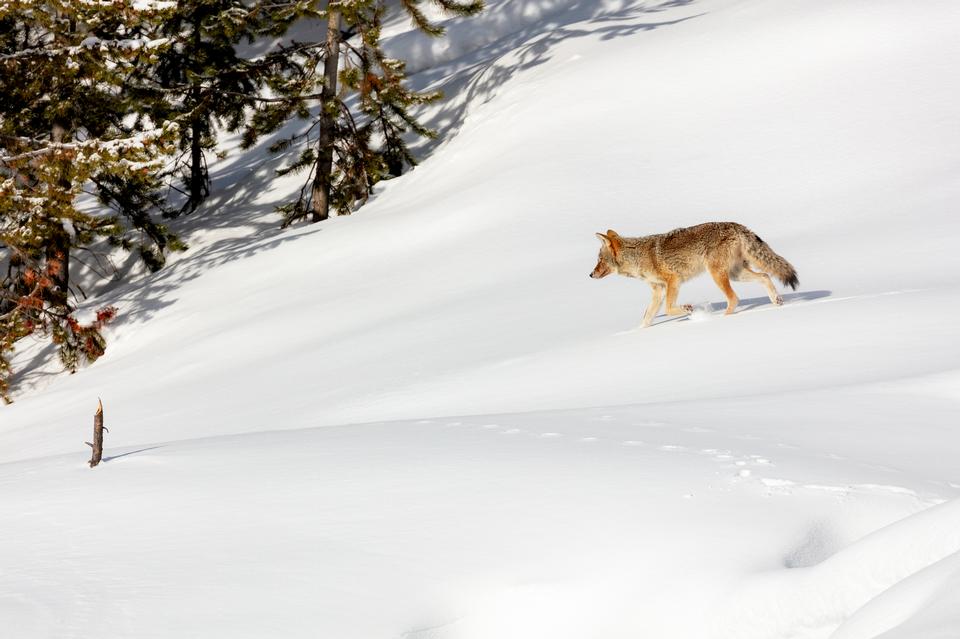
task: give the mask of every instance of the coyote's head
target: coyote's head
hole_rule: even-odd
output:
[[[619,255],[623,245],[621,237],[614,230],[608,230],[606,234],[598,233],[596,235],[602,242],[597,264],[589,277],[597,279],[602,278],[611,273],[616,273],[618,270],[618,263]]]

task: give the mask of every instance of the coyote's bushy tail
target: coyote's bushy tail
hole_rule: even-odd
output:
[[[749,261],[754,263],[757,267],[766,272],[773,275],[785,285],[795,290],[799,284],[797,273],[794,267],[785,259],[776,253],[759,236],[743,226],[741,236],[744,251]]]

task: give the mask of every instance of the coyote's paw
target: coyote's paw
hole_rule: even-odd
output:
[[[694,306],[690,304],[683,304],[685,305],[681,305],[681,307],[684,311],[688,313],[692,313],[694,310]]]
[[[782,306],[784,302],[783,298],[779,295],[777,295],[773,301],[775,305],[780,306]]]

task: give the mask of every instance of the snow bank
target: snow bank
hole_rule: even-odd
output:
[[[875,637],[898,621],[902,621],[932,598],[943,595],[943,583],[959,577],[956,555],[960,549],[960,500],[954,500],[918,513],[869,535],[814,566],[760,574],[750,580],[729,605],[732,614],[722,616],[719,626],[721,636],[752,637],[795,636],[798,632],[832,628],[857,611],[832,637]]]
[[[842,639],[882,637],[886,639],[914,637],[947,638],[955,635],[960,621],[960,553],[954,553],[907,577],[867,603],[851,617],[832,635],[830,639]]]

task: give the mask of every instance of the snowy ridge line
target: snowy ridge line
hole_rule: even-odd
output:
[[[731,615],[719,626],[724,637],[752,637],[795,636],[804,631],[836,627],[857,610],[895,585],[960,551],[960,498],[926,509],[874,532],[854,543],[817,565],[755,576],[733,598]],[[735,635],[725,632],[723,628],[736,629]],[[748,636],[743,633],[743,628],[752,628]]]

